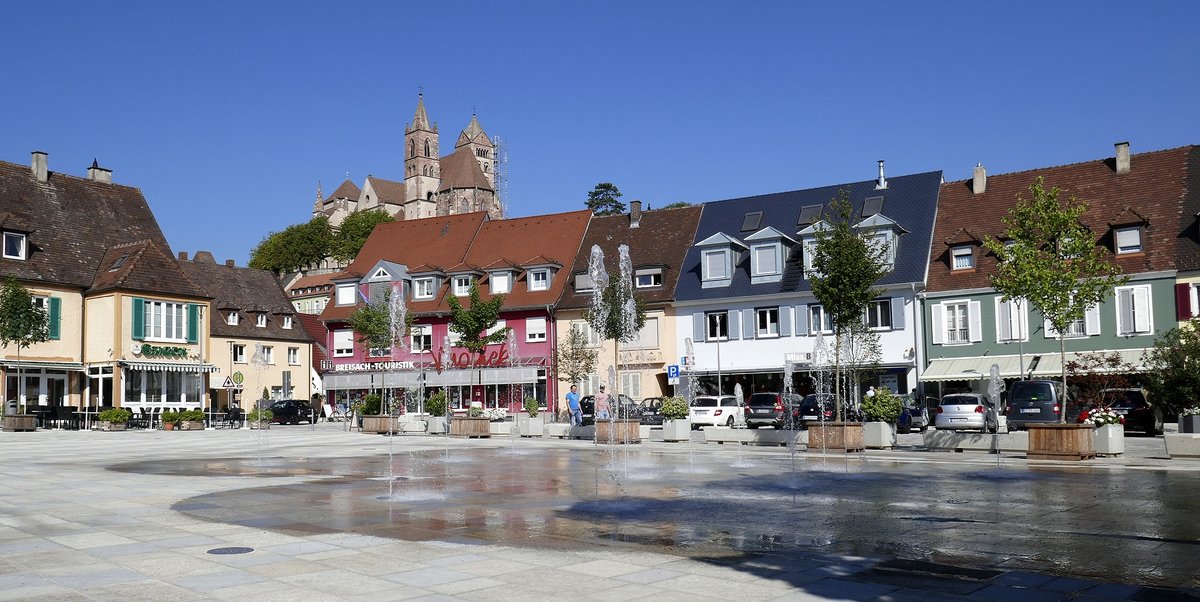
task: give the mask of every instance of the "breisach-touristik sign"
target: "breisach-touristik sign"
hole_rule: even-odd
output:
[[[412,370],[416,367],[414,362],[410,361],[389,361],[385,362],[356,363],[352,364],[333,364],[331,372],[354,372],[377,371],[402,370]]]

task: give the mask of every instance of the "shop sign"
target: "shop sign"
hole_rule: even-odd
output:
[[[146,357],[179,358],[186,358],[188,354],[188,349],[183,347],[173,347],[149,345],[143,344],[141,347],[141,354]]]
[[[352,372],[375,371],[410,370],[415,369],[415,363],[411,361],[388,361],[384,362],[357,363],[349,364],[333,364],[330,371],[335,372]]]
[[[488,351],[481,351],[477,356],[473,357],[470,351],[465,350],[460,353],[451,352],[449,356],[450,366],[444,366],[441,358],[443,351],[439,349],[438,353],[434,354],[433,359],[435,370],[439,373],[448,368],[462,369],[467,368],[491,368],[508,366],[510,362],[507,346],[500,346],[498,350]]]

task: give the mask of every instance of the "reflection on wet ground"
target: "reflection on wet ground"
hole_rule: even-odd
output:
[[[645,450],[557,449],[535,454],[515,454],[501,447],[407,452],[394,456],[327,459],[284,458],[129,462],[113,469],[128,472],[205,476],[281,476],[314,478],[275,486],[233,489],[180,501],[173,509],[200,519],[298,534],[350,532],[398,539],[490,543],[551,549],[575,549],[599,545],[650,549],[708,559],[814,553],[899,558],[978,568],[1016,569],[1145,585],[1195,586],[1194,568],[1200,549],[1200,473],[1074,468],[980,468],[976,465],[801,458],[793,475],[788,456],[751,455],[723,465],[703,464],[686,454]]]

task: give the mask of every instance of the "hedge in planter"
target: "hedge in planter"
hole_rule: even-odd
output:
[[[97,416],[100,430],[126,430],[128,422],[132,416],[132,412],[123,408],[111,408],[100,412]]]

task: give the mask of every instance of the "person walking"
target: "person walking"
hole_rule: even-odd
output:
[[[597,420],[610,420],[609,396],[604,385],[600,385],[599,392],[594,396],[595,410],[595,415]]]
[[[569,418],[569,425],[573,427],[576,426],[582,426],[582,417],[580,405],[580,397],[577,390],[577,386],[572,384],[569,391],[565,396],[567,403]]]

